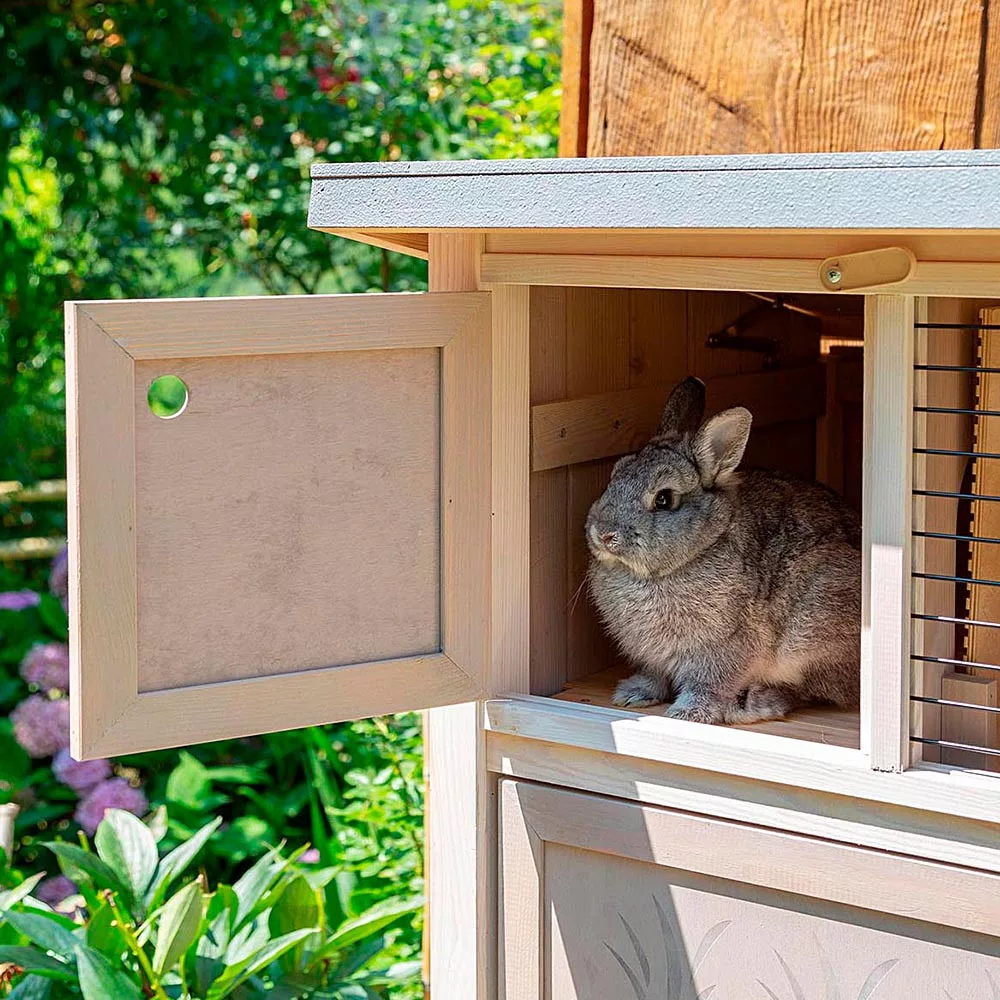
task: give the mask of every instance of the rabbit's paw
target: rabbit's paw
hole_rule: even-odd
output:
[[[724,716],[722,703],[707,699],[691,699],[681,695],[666,713],[668,718],[711,724],[721,722]]]
[[[613,704],[618,707],[629,708],[641,708],[663,703],[667,700],[661,684],[651,677],[642,673],[636,673],[618,683],[612,699]]]

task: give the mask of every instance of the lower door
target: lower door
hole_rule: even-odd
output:
[[[500,997],[509,1000],[882,1000],[993,1000],[1000,994],[1000,892],[997,875],[699,816],[511,780],[503,782],[501,801]]]

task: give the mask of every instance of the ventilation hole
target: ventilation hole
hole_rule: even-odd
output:
[[[147,398],[149,409],[155,416],[165,419],[169,419],[180,415],[186,407],[189,398],[188,387],[182,379],[174,375],[168,374],[157,377],[153,380],[148,389]]]

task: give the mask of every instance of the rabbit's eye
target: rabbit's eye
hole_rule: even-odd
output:
[[[653,509],[658,511],[671,510],[675,510],[677,506],[675,491],[668,489],[662,489],[655,494],[653,501]]]

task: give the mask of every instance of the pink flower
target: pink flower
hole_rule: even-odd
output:
[[[51,642],[33,645],[20,665],[20,674],[28,684],[34,685],[44,691],[55,689],[66,692],[69,687],[69,649],[64,643]]]
[[[288,96],[287,88],[279,84],[274,84],[272,90],[274,97],[280,101],[286,100]]]
[[[53,907],[78,891],[76,884],[62,874],[44,879],[37,887],[32,895],[39,900]]]
[[[13,725],[15,739],[32,758],[41,758],[53,755],[69,745],[69,699],[51,700],[42,694],[33,694],[23,701],[11,712],[10,719]]]
[[[54,595],[59,598],[65,609],[68,604],[68,551],[64,547],[61,552],[56,556],[51,565],[49,580],[49,588]]]
[[[40,602],[40,594],[28,589],[17,591],[0,592],[0,610],[20,611],[37,606]]]
[[[113,808],[121,809],[140,816],[148,811],[148,802],[143,792],[139,789],[131,787],[125,779],[117,777],[103,781],[95,786],[85,798],[80,801],[74,814],[74,820],[89,834],[94,834],[104,816],[106,810]]]
[[[111,765],[107,759],[98,759],[86,761],[77,761],[70,756],[68,750],[62,749],[55,757],[52,768],[56,779],[83,796],[111,775]]]
[[[303,852],[299,858],[299,861],[304,864],[314,864],[320,861],[320,852],[315,848],[311,848]]]

